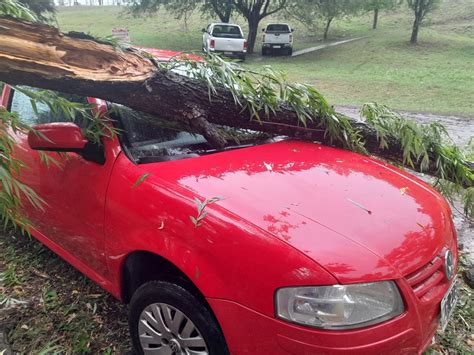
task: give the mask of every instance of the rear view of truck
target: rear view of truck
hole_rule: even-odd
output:
[[[293,30],[288,24],[282,23],[275,23],[273,24],[268,24],[267,27],[262,30],[264,32],[262,40],[262,56],[272,54],[277,51],[288,55],[292,55],[293,51]]]
[[[247,42],[244,38],[242,30],[239,25],[230,24],[212,23],[205,29],[203,29],[203,51],[207,53],[215,52],[222,53],[227,56],[242,59],[240,60],[245,60],[247,49]]]

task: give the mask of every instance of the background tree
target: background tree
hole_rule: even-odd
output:
[[[285,15],[291,19],[297,21],[313,32],[316,32],[319,23],[321,19],[320,14],[318,1],[314,0],[294,0],[289,2],[285,8]]]
[[[184,29],[187,30],[187,25],[189,17],[196,9],[200,9],[203,15],[207,15],[211,17],[218,16],[221,22],[229,23],[233,8],[232,0],[150,0],[129,0],[128,3],[129,6],[127,12],[131,13],[136,16],[142,16],[151,15],[157,13],[162,7],[171,13],[174,14],[176,19],[184,19]]]
[[[364,9],[367,11],[373,11],[373,21],[372,28],[375,29],[377,28],[379,12],[385,10],[390,10],[394,9],[401,4],[399,0],[366,0],[364,5]]]
[[[199,6],[203,14],[209,14],[212,16],[218,16],[221,22],[229,22],[233,11],[237,11],[247,20],[249,31],[247,40],[248,42],[248,53],[253,53],[258,31],[258,27],[262,19],[278,12],[285,8],[288,0],[207,0],[203,1],[195,0],[129,0],[129,11],[135,15],[147,15],[155,13],[163,6],[181,18],[185,12],[189,12],[191,8],[194,9]]]
[[[183,27],[184,31],[188,31],[188,21],[190,17],[198,7],[202,5],[202,0],[174,0],[172,1],[163,1],[165,2],[164,6],[167,11],[174,14],[176,19],[183,20]]]
[[[333,20],[337,18],[349,17],[356,14],[360,13],[363,9],[364,1],[358,0],[319,0],[319,7],[321,16],[325,21],[325,28],[323,36],[324,40],[327,40],[330,26]]]
[[[315,28],[318,21],[324,21],[324,29],[323,36],[324,40],[327,40],[330,27],[334,19],[349,16],[357,13],[364,7],[364,1],[360,0],[293,0],[288,6],[288,10],[292,15],[295,18],[310,28]]]
[[[227,23],[230,21],[231,16],[234,9],[234,4],[232,0],[205,0],[205,1],[202,7],[202,13],[205,14],[217,15],[222,23]]]
[[[189,18],[196,9],[203,6],[202,0],[129,0],[129,7],[127,11],[135,16],[149,16],[157,13],[160,8],[164,8],[172,14],[179,20],[183,19],[183,29],[188,32],[188,22]]]
[[[248,35],[248,53],[253,53],[258,31],[258,27],[262,19],[266,17],[274,14],[284,9],[287,4],[287,0],[232,0],[236,10],[247,20],[249,32]]]
[[[128,4],[129,6],[127,11],[136,16],[151,15],[156,13],[162,6],[168,2],[168,0],[128,0]]]
[[[415,44],[417,43],[418,37],[419,29],[425,17],[428,13],[433,11],[439,4],[440,0],[407,0],[408,6],[413,10],[415,17],[413,25],[410,43]]]

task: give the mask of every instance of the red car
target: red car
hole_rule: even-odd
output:
[[[16,156],[28,164],[21,176],[47,203],[44,209],[24,208],[33,225],[32,235],[130,307],[130,330],[134,348],[140,353],[161,354],[264,354],[419,353],[428,347],[440,322],[445,326],[456,299],[457,240],[448,204],[437,192],[419,179],[383,162],[350,152],[313,143],[290,140],[270,141],[261,140],[220,151],[213,150],[202,136],[161,126],[122,106],[112,117],[123,132],[99,145],[87,141],[82,132],[80,119],[75,123],[61,122],[61,116],[38,104],[36,115],[26,95],[5,86],[0,103],[37,128],[44,135],[17,136]],[[41,163],[37,150],[68,152],[60,158],[61,168]],[[100,100],[68,95],[68,99],[93,103],[96,110],[104,110],[113,105]]]

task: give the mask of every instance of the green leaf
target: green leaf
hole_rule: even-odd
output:
[[[144,173],[132,186],[132,188],[136,188],[138,186],[146,179],[151,175],[148,173]]]

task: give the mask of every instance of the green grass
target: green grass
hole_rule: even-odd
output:
[[[418,46],[408,45],[412,15],[407,9],[393,13],[382,13],[377,31],[370,30],[371,14],[347,20],[336,20],[330,32],[331,40],[364,36],[362,40],[292,58],[281,57],[263,58],[258,55],[250,56],[246,64],[253,69],[266,65],[271,65],[288,73],[288,80],[310,83],[322,92],[332,104],[357,105],[372,101],[386,104],[396,109],[438,113],[446,113],[474,117],[474,3],[470,0],[445,0],[440,9],[433,13],[427,25],[421,31]],[[199,50],[201,46],[201,29],[210,20],[201,18],[199,14],[195,14],[188,23],[188,31],[183,31],[183,22],[164,12],[145,18],[133,18],[122,14],[122,9],[115,7],[77,7],[59,9],[58,22],[63,31],[74,30],[88,32],[100,36],[110,35],[112,27],[123,26],[129,27],[133,44],[176,50]],[[321,44],[320,31],[312,32],[295,23],[295,50]],[[243,18],[236,18],[236,23],[245,24]]]
[[[6,339],[14,354],[83,354],[87,353],[100,354],[111,353],[124,355],[130,348],[130,341],[128,335],[126,309],[123,305],[41,244],[34,239],[11,232],[0,234],[0,331],[5,331]]]

